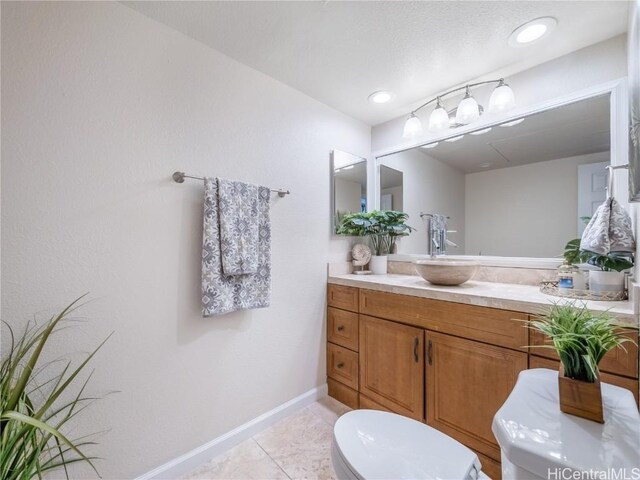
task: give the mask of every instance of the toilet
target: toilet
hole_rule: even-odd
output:
[[[602,392],[605,423],[601,424],[560,412],[558,398],[558,371],[545,369],[533,369],[520,372],[516,385],[508,398],[494,417],[492,428],[502,452],[502,478],[512,480],[583,478],[640,478],[640,414],[631,391],[603,383]],[[445,479],[450,480],[489,479],[482,471],[480,462],[475,453],[454,439],[422,423],[396,414],[372,410],[354,410],[339,418],[334,428],[331,456],[336,475],[341,480],[406,479]],[[566,475],[595,471],[592,477]]]
[[[559,408],[558,391],[558,370],[532,369],[520,372],[517,383],[506,401],[494,417],[492,429],[501,450],[502,478],[513,480],[583,478],[612,478],[627,479],[640,478],[640,414],[633,395],[629,390],[604,383],[601,384],[605,424],[598,423],[561,412]]]
[[[419,422],[396,414],[374,410],[355,410],[342,415],[335,424],[333,438],[331,456],[334,469],[339,480],[398,479],[443,479],[454,480],[489,479],[481,470],[481,464],[475,453],[457,441],[433,428]]]

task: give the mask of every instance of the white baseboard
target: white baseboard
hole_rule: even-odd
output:
[[[204,463],[246,440],[280,420],[324,397],[328,394],[328,388],[326,384],[314,388],[228,432],[144,474],[136,478],[136,480],[167,479],[174,479],[185,474]]]

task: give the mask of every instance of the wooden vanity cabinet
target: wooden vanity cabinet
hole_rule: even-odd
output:
[[[507,398],[515,384],[520,371],[527,369],[528,363],[526,353],[453,336],[427,331],[425,339],[426,351],[426,368],[427,408],[426,420],[428,425],[432,426],[481,453],[496,460],[500,459],[500,451],[491,429],[491,425],[495,414]]]
[[[360,337],[359,353],[360,363],[360,393],[365,397],[394,412],[422,421],[424,417],[424,367],[423,352],[424,330],[381,319],[360,315],[359,333]]]
[[[364,408],[390,411],[422,421],[463,443],[477,453],[487,474],[496,480],[501,477],[499,448],[491,430],[493,417],[509,395],[517,380],[519,372],[528,368],[558,368],[558,358],[550,349],[528,349],[529,345],[542,344],[546,340],[524,326],[529,315],[523,313],[330,284],[328,291],[327,335],[329,395],[353,408]],[[609,353],[601,364],[603,381],[630,389],[638,398],[638,349],[627,343],[627,352],[619,351]],[[637,338],[637,329],[629,332]]]

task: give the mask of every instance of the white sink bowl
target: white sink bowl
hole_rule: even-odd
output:
[[[439,285],[452,286],[459,285],[471,279],[480,265],[479,261],[475,260],[453,259],[437,257],[436,258],[417,260],[414,263],[416,271],[421,277],[432,284]]]

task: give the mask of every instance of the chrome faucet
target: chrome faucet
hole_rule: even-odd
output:
[[[447,239],[447,233],[455,233],[457,231],[447,230],[447,216],[440,214],[422,213],[421,211],[420,217],[425,221],[428,241],[427,248],[427,254],[431,256],[444,255],[446,254],[447,246],[459,247],[453,242]]]

